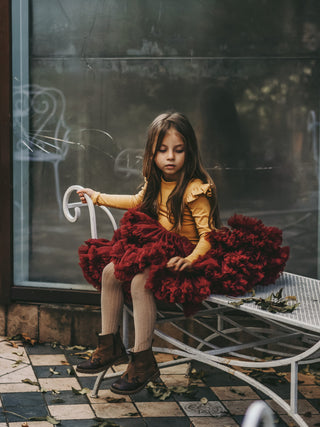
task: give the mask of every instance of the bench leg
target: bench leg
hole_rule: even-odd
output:
[[[292,362],[291,364],[291,368],[290,389],[290,403],[291,409],[295,415],[298,413],[297,405],[298,391],[298,363],[296,362]]]

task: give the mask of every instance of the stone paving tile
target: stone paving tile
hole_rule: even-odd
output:
[[[194,427],[227,427],[225,426],[232,427],[236,427],[239,425],[233,418],[229,417],[214,418],[208,417],[190,417],[190,421],[192,422],[193,426]]]
[[[196,416],[203,417],[207,416],[210,417],[219,417],[224,416],[228,414],[228,412],[224,406],[220,402],[216,401],[209,401],[205,403],[197,401],[192,402],[179,402],[185,413],[190,417],[198,417]]]
[[[320,386],[318,385],[305,385],[307,386],[302,385],[300,386],[299,387],[299,391],[305,398],[310,399],[320,399]]]
[[[137,409],[133,403],[126,402],[119,404],[116,403],[92,404],[92,407],[97,417],[110,419],[115,418],[124,418],[139,417],[140,414],[138,413]]]
[[[28,427],[49,427],[50,425],[48,422],[44,421],[28,421]],[[22,423],[21,421],[19,422],[15,422],[9,423],[9,427],[21,427]],[[2,427],[1,423],[0,426],[1,427]],[[7,426],[7,424],[4,425]]]
[[[22,344],[18,346],[18,348],[14,347],[10,345],[9,341],[5,340],[0,342],[0,358],[7,359],[15,361],[20,361],[24,363],[30,363],[25,349]]]
[[[29,379],[32,381],[37,381],[37,379],[34,374],[32,367],[28,365],[24,365],[26,366],[20,366],[9,372],[1,376],[0,377],[0,384],[17,383],[18,383],[25,379]],[[1,363],[3,360],[2,358]]]
[[[5,384],[7,383],[0,384],[0,394],[4,393],[21,392],[32,392],[36,390],[38,390],[38,386],[20,382],[19,383],[13,382],[12,383]]]
[[[75,405],[49,405],[48,408],[51,415],[57,419],[62,420],[74,419],[75,420],[90,419],[94,418],[94,414],[89,404],[79,404]]]
[[[28,366],[30,365],[24,363],[20,364],[21,363],[17,364],[16,361],[0,357],[0,383],[2,377],[12,373]]]
[[[90,402],[94,404],[105,404],[107,401],[107,399],[115,399],[119,401],[120,400],[127,402],[131,402],[131,401],[130,397],[125,395],[121,396],[114,393],[110,390],[99,390],[99,392],[98,397],[92,397],[89,392],[87,396]]]
[[[278,427],[285,427],[293,425],[292,421],[279,406],[258,391],[232,376],[201,364],[197,364],[197,372],[203,374],[200,379],[195,380],[187,377],[188,365],[184,364],[161,369],[161,379],[168,387],[195,384],[195,394],[187,396],[175,393],[162,402],[145,389],[133,396],[115,395],[108,389],[115,378],[103,381],[98,397],[94,398],[89,393],[81,395],[75,394],[72,389],[81,390],[84,386],[92,390],[97,375],[78,374],[70,371],[78,361],[74,353],[78,351],[59,346],[53,347],[46,344],[32,346],[26,345],[16,348],[8,346],[7,340],[0,340],[0,349],[4,350],[0,355],[0,427],[21,427],[23,420],[11,415],[8,424],[2,410],[11,410],[26,417],[37,412],[37,416],[44,414],[50,414],[60,421],[60,427],[90,427],[95,424],[94,417],[98,417],[109,420],[124,427],[162,427],[166,425],[173,427],[194,427],[214,426],[219,427],[226,426],[233,427],[241,425],[245,411],[253,401],[263,398],[274,411]],[[299,410],[309,426],[316,426],[320,421],[320,387],[314,384],[308,375],[304,375],[299,386]],[[49,427],[50,423],[39,421],[28,421],[28,427]],[[274,388],[286,399],[290,383]],[[40,385],[23,384],[21,380],[28,378]],[[127,366],[122,365],[113,368],[119,373]],[[25,401],[26,405],[18,408],[15,401]],[[159,360],[166,360],[166,355],[156,355]],[[47,391],[39,394],[39,387]]]
[[[76,378],[39,378],[39,383],[42,388],[46,390],[59,390],[57,391],[66,390],[72,390],[72,387],[79,390],[81,387],[79,383]]]
[[[136,405],[141,414],[144,418],[151,417],[170,417],[185,416],[179,405],[175,402],[153,402],[151,406],[149,402],[135,402]]]
[[[62,353],[63,354],[42,355],[37,354],[29,355],[32,365],[37,366],[49,366],[47,365],[53,366],[68,364],[67,360],[64,354]]]
[[[169,417],[163,418],[164,417],[156,418],[145,418],[144,421],[145,421],[147,426],[150,427],[164,427],[164,425],[172,427],[190,427],[190,420],[186,417],[173,418],[168,416]]]
[[[73,391],[69,390],[62,390],[57,394],[53,392],[49,392],[43,393],[43,396],[45,400],[48,405],[67,405],[84,404],[88,404],[88,398],[86,394],[75,394]]]
[[[243,400],[252,399],[259,400],[259,397],[250,386],[234,386],[230,387],[211,387],[211,390],[217,395],[220,400]]]
[[[319,413],[317,409],[308,401],[304,399],[299,399],[298,402],[298,410],[299,414],[311,413],[312,414],[317,414]],[[266,402],[276,414],[286,414],[286,411],[279,405],[273,401],[271,400],[266,400]],[[289,400],[285,399],[286,403],[290,404]]]
[[[229,400],[227,401],[222,401],[222,403],[227,409],[230,413],[232,415],[244,415],[249,406],[256,400]]]

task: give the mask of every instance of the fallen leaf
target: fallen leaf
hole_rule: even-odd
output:
[[[31,384],[29,385],[39,386],[39,383],[31,380],[27,378],[22,380],[21,381],[21,382]]]
[[[23,361],[21,360],[17,360],[17,362],[16,360],[12,366],[13,367],[19,366],[22,362],[23,364]]]
[[[231,392],[236,394],[240,396],[245,396],[245,393],[237,390],[231,387],[230,390]]]
[[[28,336],[24,333],[21,334],[21,335],[24,342],[32,345],[32,346],[37,343],[37,340],[35,339],[33,339]]]
[[[65,400],[60,398],[56,398],[52,400],[52,403],[57,404],[66,402],[65,401]]]
[[[202,379],[207,375],[205,371],[204,370],[200,370],[198,372],[194,367],[189,374],[190,375],[188,375],[191,380],[195,380]]]
[[[13,352],[11,353],[20,357],[23,357],[24,355],[24,353],[23,352],[19,353],[17,352]]]
[[[78,390],[73,387],[72,386],[72,390],[74,394],[78,395],[82,395],[86,394],[90,392],[90,389],[88,388],[83,388],[79,390]]]
[[[282,295],[283,288],[281,288],[276,294],[272,293],[266,298],[259,298],[251,297],[238,300],[230,302],[229,304],[235,307],[237,307],[245,303],[254,303],[259,306],[263,310],[265,310],[274,313],[285,313],[289,312],[290,313],[294,311],[300,304],[299,303],[291,304],[290,301],[296,301],[296,297],[292,296],[283,298]]]
[[[121,398],[105,397],[107,398],[103,399],[109,403],[122,403],[126,401],[126,399],[125,398]]]
[[[16,343],[9,341],[8,344],[9,345],[15,348],[19,348],[19,347]]]
[[[55,371],[55,368],[51,368],[49,369],[51,373],[51,374],[56,375],[61,375],[61,373],[57,371]]]
[[[95,418],[95,421],[99,422],[97,423],[99,424],[95,424],[91,427],[119,427],[121,426],[117,424],[112,421],[107,420],[99,418]]]
[[[187,396],[195,395],[197,388],[195,385],[190,385],[186,387],[182,386],[175,386],[167,387],[166,385],[162,384],[155,384],[151,382],[147,384],[147,388],[148,392],[154,396],[152,397],[159,398],[159,400],[164,400],[171,396],[172,393],[175,393]]]
[[[27,420],[32,421],[46,421],[53,425],[60,425],[61,423],[53,417],[49,416],[44,416],[46,417],[32,417]]]
[[[66,350],[70,351],[73,350],[78,350],[83,351],[81,350],[86,350],[86,347],[78,345],[74,345],[76,346],[66,347]]]

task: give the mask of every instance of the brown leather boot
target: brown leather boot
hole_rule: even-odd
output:
[[[82,362],[77,365],[76,371],[82,373],[95,374],[103,371],[109,368],[114,364],[125,363],[128,361],[128,356],[126,352],[125,348],[122,342],[119,332],[115,334],[99,335],[98,338],[98,346],[92,355],[90,359]]]
[[[126,370],[122,376],[110,387],[111,391],[118,394],[128,395],[137,393],[141,390],[146,386],[148,382],[156,379],[161,375],[159,370],[151,348],[137,353],[130,352],[131,360]]]

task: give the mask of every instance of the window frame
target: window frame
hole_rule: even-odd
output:
[[[12,185],[12,166],[11,143],[11,4],[10,0],[5,0],[0,3],[0,49],[2,53],[2,65],[0,68],[0,95],[1,99],[0,108],[0,133],[1,137],[0,152],[0,172],[2,201],[3,201],[0,211],[1,237],[2,243],[0,247],[0,300],[1,304],[7,304],[10,300],[10,286],[12,282]]]

